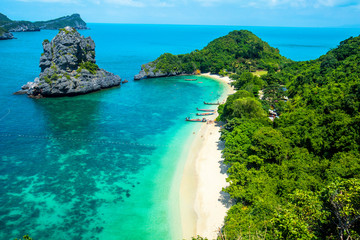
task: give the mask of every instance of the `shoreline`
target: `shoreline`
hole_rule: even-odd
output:
[[[230,206],[228,202],[228,198],[225,193],[222,193],[222,188],[227,186],[226,177],[226,167],[222,163],[222,155],[223,143],[219,141],[220,135],[220,125],[215,122],[203,124],[192,140],[186,160],[181,179],[179,195],[181,223],[182,227],[182,235],[183,239],[190,239],[199,235],[205,238],[212,239],[216,239],[218,231],[223,225],[223,221]],[[220,100],[225,101],[228,95],[234,92],[234,89],[228,84],[232,81],[227,77],[221,77],[217,75],[207,73],[200,76],[211,78],[220,82],[225,86],[224,92]],[[217,113],[207,119],[214,120],[218,115]]]

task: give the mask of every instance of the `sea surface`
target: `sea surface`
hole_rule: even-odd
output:
[[[79,31],[83,35],[92,37],[96,44],[96,59],[99,66],[130,81],[122,86],[82,96],[33,100],[25,96],[11,95],[23,85],[38,76],[40,69],[38,65],[44,39],[52,39],[58,31],[47,30],[39,32],[15,33],[16,40],[0,41],[0,239],[13,239],[28,233],[34,239],[72,240],[87,239],[114,240],[137,239],[151,240],[168,239],[181,239],[178,196],[179,168],[183,167],[186,148],[199,127],[199,123],[184,122],[186,116],[194,116],[196,107],[204,107],[203,101],[215,101],[224,95],[224,86],[217,81],[199,77],[197,82],[185,81],[185,77],[151,79],[132,81],[134,75],[138,73],[141,65],[155,59],[164,52],[179,54],[202,48],[212,40],[234,30],[246,29],[250,30],[274,47],[279,48],[281,54],[294,60],[309,60],[319,57],[348,37],[360,35],[360,29],[346,28],[290,28],[268,27],[214,26],[106,24],[89,24],[90,30]]]

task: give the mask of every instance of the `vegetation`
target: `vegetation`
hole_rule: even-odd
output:
[[[279,50],[271,47],[265,42],[249,31],[246,30],[234,31],[223,37],[216,39],[208,44],[203,50],[196,50],[188,54],[174,55],[166,52],[153,62],[156,66],[154,72],[159,71],[163,73],[178,72],[193,73],[197,70],[203,72],[207,72],[227,74],[229,72],[237,73],[245,71],[268,70],[277,70],[282,68],[285,63],[291,62],[291,61],[280,55]],[[145,69],[146,73],[150,69]]]
[[[64,28],[60,28],[59,31],[59,33],[63,31],[65,32],[65,34],[75,33],[76,32],[75,28],[72,28],[71,31],[68,30]]]
[[[30,238],[29,235],[24,235],[22,239],[21,238],[18,240],[28,240],[32,240],[31,236]],[[19,239],[15,238],[15,240],[17,240]]]
[[[94,63],[87,61],[89,62],[83,62],[79,64],[79,68],[77,70],[78,73],[80,73],[82,69],[86,69],[87,70],[92,74],[96,74],[98,69],[99,69],[98,65],[97,65]]]
[[[4,28],[0,27],[0,36],[4,35],[2,34],[9,32]]]
[[[35,25],[40,28],[53,29],[59,29],[64,27],[67,26],[77,27],[80,23],[81,26],[86,26],[86,24],[81,18],[79,14],[74,14],[70,16],[66,16],[51,20],[47,21],[40,21],[34,22]]]
[[[219,119],[227,122],[222,131],[222,138],[225,142],[224,156],[226,164],[230,164],[228,181],[231,185],[225,189],[236,202],[228,212],[222,233],[228,239],[360,239],[360,77],[359,61],[360,57],[360,36],[342,41],[338,47],[316,60],[303,62],[289,62],[281,67],[281,72],[270,68],[267,75],[255,76],[247,71],[238,72],[231,76],[235,79],[234,86],[239,90],[233,95],[229,96],[226,103],[219,106]],[[280,117],[271,122],[267,116],[269,108],[275,110]],[[258,90],[262,90],[262,99],[257,98]],[[257,62],[262,62],[260,57]]]
[[[82,28],[86,28],[86,24],[81,18],[79,14],[74,14],[70,16],[66,16],[51,20],[47,21],[39,21],[35,22],[25,21],[13,21],[3,14],[0,13],[0,27],[3,27],[8,30],[16,28],[20,26],[26,26],[31,30],[35,30],[37,31],[41,29],[58,29],[63,28],[66,26],[78,27]]]

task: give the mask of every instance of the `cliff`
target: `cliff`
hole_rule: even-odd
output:
[[[172,76],[182,74],[192,74],[196,71],[218,73],[222,71],[236,72],[237,71],[255,71],[261,69],[271,69],[276,70],[280,69],[283,64],[292,61],[280,55],[279,50],[270,46],[255,35],[249,31],[245,30],[233,31],[227,35],[214,40],[201,50],[196,50],[188,54],[174,55],[167,53],[163,54],[159,58],[152,62],[142,65],[139,74],[134,76],[135,80],[146,78],[168,76]]]
[[[40,62],[39,66],[41,70],[39,77],[23,86],[21,90],[14,94],[27,94],[31,97],[50,97],[71,96],[84,94],[102,89],[120,85],[121,81],[120,77],[104,70],[99,68],[96,64],[95,55],[95,44],[91,37],[83,38],[74,28],[66,27],[64,29],[60,29],[59,33],[55,36],[51,42],[44,40],[43,45],[44,52],[40,58]]]
[[[75,14],[68,16],[61,17],[53,20],[32,22],[28,21],[13,21],[3,14],[0,13],[0,27],[4,28],[10,32],[20,32],[35,31],[39,31],[42,29],[59,29],[68,26],[72,27],[76,29],[88,29],[85,22],[81,18],[79,14]]]

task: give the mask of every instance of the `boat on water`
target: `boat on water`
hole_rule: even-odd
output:
[[[196,113],[197,116],[205,116],[211,115],[215,114],[212,112],[206,112],[208,113]]]
[[[185,79],[185,81],[196,81],[198,79]]]
[[[200,119],[191,119],[188,117],[187,116],[185,120],[187,121],[196,122],[205,122],[208,121],[204,118]]]
[[[207,109],[202,109],[196,108],[198,112],[199,111],[210,112],[215,112],[215,110]]]
[[[220,102],[215,103],[205,102],[204,100],[204,104],[209,105],[220,105]]]

